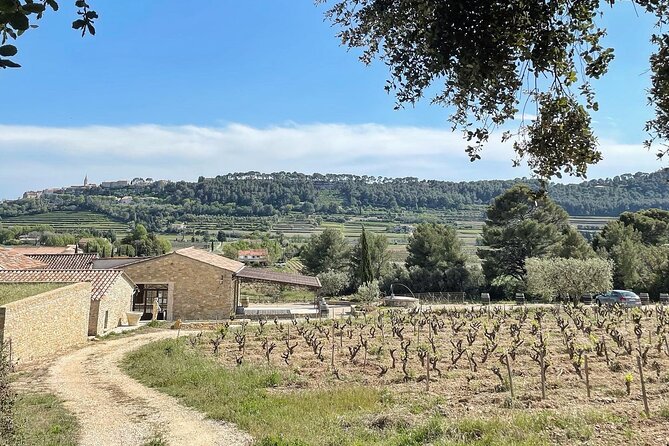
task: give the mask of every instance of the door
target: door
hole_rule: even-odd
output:
[[[154,299],[157,299],[159,308],[158,319],[163,320],[167,319],[168,289],[168,284],[138,284],[138,291],[133,300],[133,311],[142,312],[143,314],[140,320],[148,320],[152,319]]]

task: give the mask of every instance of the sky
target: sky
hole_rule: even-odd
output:
[[[529,176],[527,167],[512,168],[513,150],[495,134],[482,154],[483,159],[472,164],[464,151],[466,144],[460,133],[453,133],[447,121],[449,110],[423,102],[414,107],[394,111],[394,98],[384,90],[388,69],[380,62],[367,67],[358,60],[358,53],[342,47],[331,24],[323,19],[326,7],[307,0],[201,0],[194,2],[167,0],[89,0],[99,15],[96,35],[84,37],[70,28],[76,13],[72,0],[62,0],[59,12],[48,12],[38,26],[18,39],[19,54],[14,58],[23,68],[0,70],[0,89],[3,105],[0,114],[0,199],[17,198],[23,191],[80,184],[86,174],[91,182],[140,177],[179,180],[243,171],[287,171],[360,174],[452,180],[501,179]],[[645,96],[649,85],[648,58],[653,48],[648,42],[654,21],[626,2],[607,12],[601,22],[610,31],[605,42],[617,51],[606,78],[595,83],[600,109],[592,118],[605,160],[589,169],[589,178],[609,177],[629,172],[652,171],[667,166],[644,148],[644,123],[653,115]]]

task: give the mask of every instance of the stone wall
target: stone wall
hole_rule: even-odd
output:
[[[7,304],[0,308],[0,314],[4,315],[4,322],[0,322],[0,337],[6,341],[12,339],[12,357],[21,362],[29,361],[54,355],[61,351],[86,342],[90,307],[91,284],[86,282],[69,285],[47,292]]]
[[[154,283],[168,284],[168,304],[167,319],[172,320],[221,320],[226,319],[235,311],[234,294],[235,281],[232,272],[174,253],[149,260],[120,267],[135,284]]]
[[[128,325],[127,312],[131,311],[134,286],[130,285],[124,278],[119,277],[101,300],[99,304],[99,311],[97,323],[97,334],[103,334],[121,325]],[[106,312],[108,312],[107,318],[107,326],[105,327]]]

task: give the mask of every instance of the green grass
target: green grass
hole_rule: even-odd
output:
[[[361,445],[416,446],[422,445],[443,446],[467,445],[480,446],[541,446],[553,444],[582,444],[592,439],[595,425],[601,424],[624,426],[629,421],[602,410],[566,411],[509,409],[476,417],[444,417],[434,414],[435,399],[426,395],[412,402],[421,409],[411,412],[412,403],[401,393],[392,394],[390,389],[381,391],[373,387],[352,383],[333,385],[326,381],[316,389],[305,389],[300,377],[287,371],[254,365],[231,368],[224,367],[199,351],[185,345],[185,341],[166,340],[147,345],[125,357],[122,366],[129,375],[143,383],[175,397],[212,418],[232,422],[252,435],[260,446]]]
[[[76,446],[79,427],[75,417],[65,409],[61,401],[54,395],[47,393],[28,393],[19,395],[14,408],[15,412],[16,438],[12,444],[30,446]]]
[[[59,288],[67,285],[68,284],[56,283],[0,283],[0,306],[32,296]]]
[[[123,361],[122,366],[130,376],[149,386],[181,399],[183,403],[206,413],[209,417],[232,422],[258,439],[281,438],[290,441],[301,440],[310,445],[333,444],[351,444],[341,426],[346,419],[382,408],[381,392],[370,387],[352,386],[325,389],[316,391],[279,387],[291,384],[297,378],[272,369],[255,366],[246,366],[230,369],[222,367],[210,359],[201,356],[181,342],[167,340],[147,345],[127,355]]]

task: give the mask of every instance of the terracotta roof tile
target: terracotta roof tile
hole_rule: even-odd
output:
[[[235,273],[243,268],[244,264],[240,262],[206,251],[192,247],[185,248],[175,251],[176,254],[180,255],[209,264],[228,271]]]
[[[98,258],[97,254],[28,254],[27,257],[34,259],[47,265],[47,269],[93,269],[93,261]]]
[[[123,278],[129,283],[134,285],[121,270],[52,270],[43,269],[39,270],[0,270],[0,283],[68,283],[91,282],[92,286],[91,299],[98,300],[105,296],[109,289],[119,277]]]
[[[321,283],[317,277],[279,272],[264,268],[245,267],[236,274],[237,277],[253,281],[259,281],[284,284],[290,285],[301,286],[312,288],[321,288]]]
[[[47,267],[47,264],[36,259],[34,259],[9,249],[4,249],[0,248],[0,270],[11,270],[34,269],[39,269]]]

